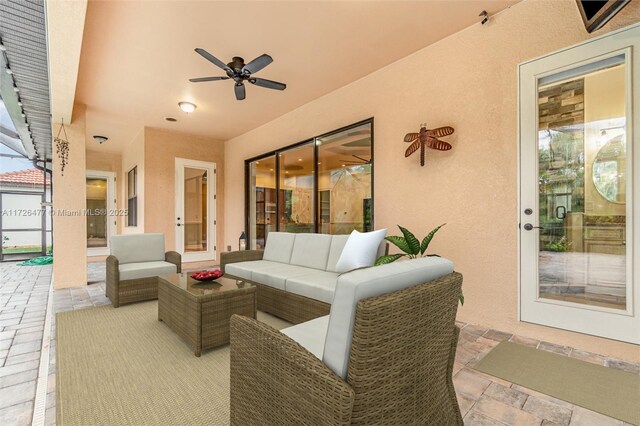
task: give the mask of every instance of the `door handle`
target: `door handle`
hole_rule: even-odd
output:
[[[522,227],[526,230],[529,231],[530,231],[534,229],[544,229],[544,227],[536,226],[531,225],[533,224],[527,223]]]

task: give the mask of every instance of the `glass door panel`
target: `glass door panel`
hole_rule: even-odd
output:
[[[182,262],[209,261],[216,260],[217,245],[216,244],[216,163],[180,158],[175,158],[175,235],[175,248],[177,252],[182,253]]]
[[[372,124],[368,123],[329,136],[317,138],[316,143],[318,151],[318,232],[329,234],[349,234],[352,230],[365,231],[370,231],[372,210],[372,146],[371,142]]]
[[[207,215],[208,204],[207,195],[208,171],[204,169],[184,167],[184,179],[183,183],[184,187],[184,252],[200,252],[207,251],[208,238]]]
[[[107,186],[107,178],[86,178],[86,197],[87,219],[87,248],[107,247],[108,243]]]
[[[249,225],[250,249],[264,249],[268,232],[276,230],[277,222],[277,216],[276,205],[277,201],[276,190],[276,158],[275,155],[249,163]]]
[[[640,184],[640,174],[632,174],[634,162],[640,163],[640,152],[634,147],[632,135],[639,131],[640,92],[638,86],[640,71],[640,56],[634,54],[640,49],[640,26],[605,36],[520,65],[519,69],[520,105],[520,320],[640,344],[640,294],[638,287],[640,280],[640,246],[634,224],[640,223],[640,212],[636,207]]]
[[[279,154],[279,201],[278,206],[279,230],[285,232],[308,233],[315,232],[314,203],[314,144],[310,143],[284,151]]]
[[[626,166],[627,162],[626,137],[626,98],[624,54],[615,61],[608,61],[602,66],[568,78],[558,77],[560,81],[538,85],[539,123],[538,148],[539,172],[539,296],[553,300],[626,310],[626,270]],[[555,80],[553,74],[544,80]]]

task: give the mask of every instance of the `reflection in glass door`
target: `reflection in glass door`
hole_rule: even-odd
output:
[[[115,180],[115,174],[111,172],[95,171],[87,171],[86,180],[86,221],[87,243],[87,253],[89,256],[104,255],[109,255],[109,237],[115,233],[115,226],[116,216],[113,214],[115,209],[115,198],[114,194]]]
[[[276,208],[277,204],[276,187],[276,164],[275,155],[254,161],[249,164],[249,223],[250,249],[264,249],[268,233],[276,230],[277,224],[277,215]]]
[[[316,142],[318,154],[318,209],[319,227],[318,232],[329,234],[348,234],[355,230],[362,232],[371,231],[372,168],[372,127],[370,122],[357,127],[353,127],[331,135],[317,138]]]
[[[279,210],[278,214],[280,231],[300,233],[315,233],[314,222],[314,146],[312,141],[301,146],[284,151],[279,154]]]
[[[635,213],[632,199],[638,194],[630,175],[633,152],[630,136],[633,120],[631,104],[638,101],[632,95],[631,51],[626,37],[616,41],[605,38],[522,65],[520,70],[521,106],[521,320],[627,341],[640,342],[640,329],[637,308],[632,301],[637,295],[637,270],[633,269],[634,260],[633,217]]]
[[[100,247],[107,247],[107,240],[108,236],[107,227],[107,179],[103,178],[86,178],[86,191],[87,225],[87,248]]]
[[[539,249],[540,297],[557,300],[626,310],[626,171],[625,74],[624,54],[584,74],[558,81],[554,75],[542,79],[538,89],[539,113],[538,159],[539,163]]]

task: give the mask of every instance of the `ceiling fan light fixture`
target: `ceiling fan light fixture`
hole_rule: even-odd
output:
[[[197,107],[196,105],[190,102],[186,102],[182,101],[184,102],[179,102],[178,105],[182,111],[188,114],[189,113],[194,112]]]

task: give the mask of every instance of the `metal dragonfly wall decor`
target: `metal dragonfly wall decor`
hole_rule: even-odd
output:
[[[455,130],[449,126],[440,127],[435,129],[426,129],[426,123],[422,124],[419,132],[407,133],[404,138],[404,141],[411,144],[405,152],[405,158],[410,156],[420,148],[420,163],[423,167],[425,163],[425,152],[427,147],[435,150],[446,151],[452,148],[451,144],[450,144],[437,138],[439,138],[453,134]]]

